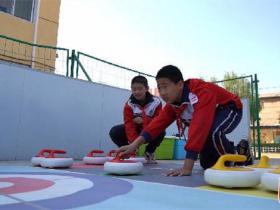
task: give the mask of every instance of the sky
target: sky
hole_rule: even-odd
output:
[[[58,37],[58,46],[77,50],[111,62],[149,74],[156,75],[157,71],[163,66],[171,64],[180,68],[185,78],[203,77],[206,81],[215,76],[219,81],[228,72],[233,71],[239,75],[246,75],[257,74],[260,81],[260,93],[280,92],[280,0],[62,0],[61,4]]]

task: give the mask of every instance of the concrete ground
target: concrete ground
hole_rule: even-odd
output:
[[[227,189],[208,185],[204,180],[204,172],[197,162],[195,165],[192,176],[174,177],[167,177],[163,175],[168,170],[181,167],[183,161],[168,160],[170,161],[159,161],[159,163],[154,165],[145,165],[143,171],[140,175],[124,176],[109,175],[105,173],[102,166],[85,165],[80,161],[76,161],[71,168],[61,170],[36,167],[32,167],[29,161],[0,161],[0,210],[41,210],[64,209],[87,210],[97,209],[100,210],[143,210],[149,209],[154,210],[183,210],[187,209],[194,210],[215,210],[219,209],[236,210],[246,209],[255,210],[261,210],[266,209],[273,210],[280,209],[280,205],[277,200],[277,192],[266,191],[262,186],[257,186],[252,188],[238,189]],[[273,157],[272,161],[279,164],[279,159]]]

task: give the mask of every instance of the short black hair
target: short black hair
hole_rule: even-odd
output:
[[[178,83],[180,81],[184,81],[182,74],[178,67],[172,65],[168,65],[163,67],[158,71],[158,72],[156,76],[156,79],[164,78],[168,78],[170,80],[175,83]]]
[[[132,79],[131,84],[131,85],[135,83],[138,83],[143,84],[147,89],[148,87],[148,82],[146,78],[143,76],[139,75],[137,76],[136,76]]]

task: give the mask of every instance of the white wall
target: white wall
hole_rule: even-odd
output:
[[[108,86],[67,78],[60,76],[0,63],[0,160],[28,159],[34,155],[42,148],[56,148],[68,150],[68,155],[75,158],[82,158],[89,150],[99,148],[107,151],[115,147],[111,141],[108,134],[111,127],[115,124],[121,123],[123,118],[122,115],[123,106],[130,93],[129,91]]]
[[[115,148],[109,137],[108,133],[111,127],[116,124],[122,123],[123,119],[123,106],[130,94],[130,91],[99,84],[91,83],[84,81],[67,78],[61,76],[23,68],[8,64],[0,63],[0,160],[21,160],[28,159],[35,155],[42,148],[55,148],[67,150],[69,156],[80,159],[91,149],[102,149],[106,151]],[[242,138],[249,137],[249,105],[247,100],[243,101],[244,107],[243,118],[241,123],[233,133],[228,137],[236,143]],[[167,136],[178,133],[175,122],[167,130]]]

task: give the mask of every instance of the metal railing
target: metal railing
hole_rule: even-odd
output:
[[[132,78],[138,75],[142,75],[146,77],[148,81],[150,88],[156,88],[156,84],[155,77],[151,75],[129,68],[116,64],[107,61],[93,56],[82,52],[77,52],[76,58],[77,64],[76,63],[75,73],[73,74],[75,78],[87,80],[94,82],[108,85],[112,86],[126,89],[130,89],[130,86]],[[76,53],[72,51],[72,56]],[[80,71],[80,70],[82,70],[82,75]]]
[[[31,43],[21,40],[2,35],[0,35],[0,60],[14,63],[45,71],[53,72],[56,70],[57,73],[63,72],[65,68],[68,69],[69,55],[69,50],[65,48],[56,47],[44,45],[35,44]]]
[[[215,81],[213,82],[235,94],[241,98],[245,98],[249,99],[250,107],[250,115],[251,139],[251,143],[253,146],[253,153],[256,158],[260,158],[262,150],[261,149],[261,142],[260,123],[260,119],[259,115],[260,109],[260,103],[258,89],[258,85],[259,81],[257,77],[257,74],[253,75],[251,75],[239,77],[236,78],[219,81]]]
[[[262,153],[280,153],[280,144],[263,144],[262,143],[261,148]]]
[[[137,75],[142,75],[146,77],[153,92],[156,87],[156,82],[153,75],[146,74],[142,72],[116,64],[104,60],[82,52],[71,51],[71,55],[69,49],[44,45],[35,44],[3,35],[0,35],[0,60],[10,62],[40,70],[46,71],[70,77],[89,81],[108,85],[121,88],[130,89],[130,83],[132,78]]]

